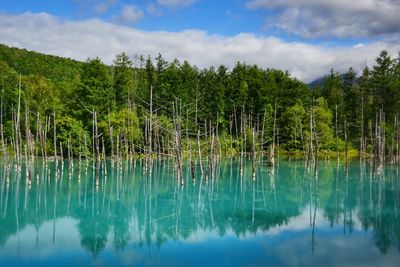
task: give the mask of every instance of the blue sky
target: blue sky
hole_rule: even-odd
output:
[[[222,0],[218,1],[206,0],[56,0],[52,1],[12,0],[0,0],[0,42],[10,45],[83,60],[87,57],[99,56],[107,63],[111,63],[114,56],[122,50],[131,55],[141,54],[154,56],[161,52],[169,60],[176,58],[189,61],[201,67],[224,64],[229,67],[239,61],[287,70],[295,77],[307,81],[322,75],[333,68],[343,72],[350,66],[360,69],[367,64],[373,64],[374,59],[383,48],[395,56],[399,50],[400,1],[388,0],[337,0],[333,1],[317,0]]]
[[[369,42],[371,38],[365,37],[336,38],[331,36],[325,36],[314,38],[308,38],[301,35],[288,32],[268,23],[281,13],[280,8],[252,8],[249,3],[258,1],[234,0],[158,0],[139,0],[135,1],[123,0],[58,0],[54,1],[10,0],[2,0],[1,5],[1,11],[12,14],[18,14],[26,12],[38,13],[43,12],[51,14],[67,20],[74,20],[81,21],[96,18],[113,23],[126,25],[147,31],[170,31],[175,32],[190,29],[204,30],[211,34],[218,34],[228,36],[239,34],[244,32],[264,36],[275,35],[287,41],[301,41],[309,43],[320,43],[326,45],[334,45],[338,46]],[[136,11],[122,18],[121,14],[130,7]]]
[[[117,0],[94,1],[88,0],[58,0],[54,1],[10,0],[2,0],[1,11],[16,14],[29,11],[34,13],[45,12],[58,16],[65,19],[78,20],[83,20],[91,18],[99,18],[106,21],[129,25],[143,30],[154,31],[162,30],[169,31],[179,31],[187,29],[197,29],[206,30],[211,34],[234,35],[243,32],[251,32],[259,34],[266,34],[266,30],[263,29],[264,19],[262,13],[246,8],[246,1],[235,0],[231,1],[224,0],[220,1],[207,0],[187,1],[159,1],[141,0],[137,1]],[[129,19],[121,20],[116,19],[121,15],[122,10],[128,6],[131,6],[143,12],[142,16],[136,20],[132,17],[132,22]]]

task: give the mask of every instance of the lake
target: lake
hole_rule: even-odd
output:
[[[20,173],[12,166],[8,171],[4,166],[0,168],[0,266],[254,266],[398,266],[400,259],[400,182],[398,166],[387,166],[380,175],[371,175],[368,165],[363,166],[356,162],[350,164],[348,170],[332,161],[321,161],[318,166],[318,176],[306,170],[302,160],[281,160],[272,170],[258,162],[255,178],[251,172],[251,161],[228,160],[215,166],[215,175],[207,180],[195,169],[196,181],[192,180],[190,162],[184,165],[183,185],[175,178],[173,162],[168,160],[153,161],[151,175],[145,160],[126,161],[121,164],[107,162],[107,175],[102,170],[96,186],[92,164],[79,170],[75,161],[73,171],[69,171],[67,162],[55,164],[38,162],[28,167],[32,182],[26,180],[27,171],[23,164]]]

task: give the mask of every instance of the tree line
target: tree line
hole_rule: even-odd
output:
[[[377,164],[389,160],[398,162],[399,146],[399,135],[400,69],[399,58],[391,58],[385,50],[378,56],[374,66],[365,68],[359,76],[351,67],[344,75],[331,70],[322,83],[313,88],[294,78],[287,72],[239,62],[231,69],[223,66],[200,69],[186,61],[166,61],[160,54],[155,58],[139,56],[133,58],[124,53],[118,54],[111,66],[107,66],[98,58],[87,59],[84,63],[0,45],[1,131],[1,139],[3,150],[19,147],[19,153],[50,155],[75,157],[96,154],[96,146],[101,155],[126,157],[146,154],[171,154],[174,149],[180,148],[184,155],[196,155],[197,150],[213,151],[219,155],[233,155],[271,150],[272,155],[277,148],[288,153],[297,153],[311,159],[336,153],[338,158],[341,152],[359,151],[361,157],[374,154]]]

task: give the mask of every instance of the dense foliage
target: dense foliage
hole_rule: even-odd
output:
[[[47,148],[51,153],[52,121],[54,112],[59,125],[58,140],[65,143],[68,138],[74,139],[72,145],[76,147],[86,134],[89,143],[93,125],[92,112],[97,111],[99,129],[105,137],[106,149],[110,150],[110,136],[125,138],[140,148],[146,146],[149,116],[150,94],[152,90],[153,130],[154,140],[167,140],[175,114],[179,113],[187,140],[196,138],[198,130],[207,134],[206,129],[212,128],[223,139],[231,140],[236,148],[247,139],[246,151],[250,149],[251,129],[257,129],[258,148],[265,148],[274,141],[287,151],[303,150],[310,135],[310,117],[314,116],[315,130],[318,135],[318,148],[324,150],[344,149],[343,141],[346,135],[350,147],[359,148],[361,140],[367,140],[374,127],[378,112],[383,109],[386,139],[388,146],[393,146],[396,140],[400,94],[400,65],[398,59],[392,59],[385,50],[380,54],[372,68],[366,67],[359,77],[351,68],[344,76],[332,70],[320,85],[312,88],[283,71],[272,69],[263,69],[255,65],[249,65],[239,62],[230,70],[223,66],[200,69],[186,62],[173,61],[169,63],[160,55],[154,59],[141,57],[134,60],[124,53],[117,55],[112,66],[106,66],[99,58],[89,59],[84,63],[0,45],[0,84],[2,99],[2,123],[4,131],[4,138],[10,142],[15,134],[13,124],[17,110],[19,77],[21,77],[21,123],[30,125],[33,136],[41,135],[39,129],[44,128],[49,139]],[[21,127],[22,135],[26,136],[27,127]],[[75,147],[74,154],[80,150]],[[39,124],[47,127],[38,128]]]

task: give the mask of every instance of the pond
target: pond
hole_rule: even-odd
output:
[[[175,178],[173,162],[168,160],[153,161],[151,173],[145,160],[127,161],[121,163],[107,162],[107,174],[101,171],[97,186],[92,163],[79,169],[76,161],[71,171],[67,162],[57,164],[37,162],[29,167],[27,172],[24,164],[19,172],[12,166],[8,169],[3,166],[0,170],[0,266],[356,266],[398,266],[400,259],[400,184],[399,166],[387,166],[380,175],[372,175],[367,166],[352,162],[347,170],[335,162],[321,161],[318,166],[318,175],[307,171],[302,160],[281,160],[272,170],[260,163],[253,178],[251,161],[228,160],[215,165],[215,175],[205,179],[195,167],[196,181],[192,180],[191,163],[185,163],[183,173],[183,185]],[[26,179],[26,174],[30,172],[31,182]]]

